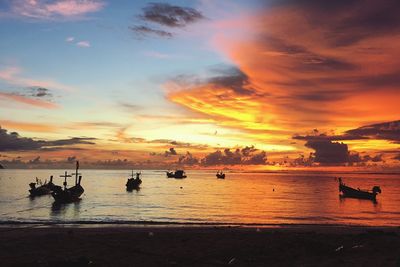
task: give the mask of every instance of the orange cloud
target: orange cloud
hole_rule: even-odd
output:
[[[400,96],[397,89],[400,85],[400,64],[396,57],[400,52],[400,21],[396,17],[394,11],[384,16],[372,17],[375,11],[386,8],[368,1],[361,11],[356,5],[342,5],[336,2],[329,15],[322,12],[326,7],[322,3],[314,5],[294,3],[267,7],[257,15],[250,18],[242,18],[243,21],[219,22],[213,44],[221,53],[232,61],[245,78],[242,84],[222,84],[216,79],[227,76],[217,73],[209,79],[201,82],[195,81],[191,84],[171,82],[174,90],[170,90],[168,96],[170,100],[209,117],[217,118],[219,125],[229,125],[241,130],[259,130],[260,134],[265,134],[269,130],[276,130],[292,134],[314,128],[337,129],[341,131],[366,124],[397,119]],[[397,4],[391,3],[393,10],[400,10]],[[238,29],[231,25],[248,25]],[[285,139],[288,134],[280,136]]]
[[[0,79],[10,84],[19,86],[30,87],[41,87],[61,90],[66,91],[75,91],[75,89],[71,87],[52,80],[39,80],[23,77],[21,74],[22,70],[18,67],[8,67],[1,70],[0,71]]]
[[[8,120],[0,120],[0,123],[1,127],[9,129],[26,131],[33,132],[55,132],[57,131],[57,127],[53,125],[37,123],[21,122],[14,121]]]
[[[36,107],[48,109],[55,109],[60,107],[57,104],[49,102],[36,99],[34,99],[18,95],[7,93],[1,93],[0,91],[0,99],[7,101],[11,100],[15,102],[24,104]]]

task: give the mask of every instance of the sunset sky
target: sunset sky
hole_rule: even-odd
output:
[[[171,1],[49,0],[0,0],[0,163],[6,167],[63,167],[78,158],[89,167],[108,168],[211,168],[274,169],[339,167],[344,168],[400,170],[400,2],[396,0],[378,1],[254,0],[248,1],[224,0]]]

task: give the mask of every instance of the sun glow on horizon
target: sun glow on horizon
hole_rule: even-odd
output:
[[[68,6],[68,12],[57,10],[59,0],[18,5],[12,0],[0,6],[0,19],[5,26],[0,31],[4,39],[0,53],[0,163],[19,167],[31,167],[65,163],[72,158],[80,158],[99,166],[134,166],[154,167],[179,166],[183,168],[211,168],[217,164],[230,168],[301,168],[316,168],[323,166],[374,168],[385,166],[400,168],[399,77],[400,65],[398,59],[400,39],[397,16],[387,13],[380,3],[364,2],[362,11],[353,3],[333,3],[329,13],[327,4],[263,1],[189,1],[183,6],[174,0],[162,10],[153,4],[133,2],[125,3],[102,1],[96,5],[84,4]],[[168,12],[170,5],[194,11],[185,18]],[[154,17],[145,16],[145,10],[151,10]],[[399,10],[397,5],[389,3],[394,11]]]

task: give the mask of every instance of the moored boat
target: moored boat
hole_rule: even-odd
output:
[[[223,171],[219,171],[216,173],[216,177],[219,179],[225,179],[225,173],[221,172]]]
[[[369,200],[376,201],[376,197],[378,193],[381,193],[381,190],[379,186],[374,186],[371,191],[358,189],[360,188],[355,189],[344,184],[344,183],[340,177],[339,180],[339,192],[341,193],[341,197],[355,198],[360,199],[365,199]]]
[[[176,170],[175,172],[169,171],[166,172],[167,177],[170,178],[182,179],[187,177],[185,172],[182,170]]]
[[[137,190],[140,189],[140,184],[141,186],[142,180],[140,178],[141,172],[136,172],[136,178],[135,178],[133,170],[132,169],[132,173],[130,178],[128,178],[126,185],[126,190],[128,191],[132,191],[133,189]]]
[[[61,188],[61,187],[54,184],[53,181],[53,176],[50,176],[50,180],[48,183],[46,180],[44,184],[43,184],[40,179],[36,178],[36,182],[33,182],[29,184],[30,187],[29,192],[31,197],[33,197],[45,195],[50,194],[55,190],[57,190],[57,188]]]
[[[63,188],[60,187],[53,191],[52,194],[53,197],[57,203],[69,203],[74,202],[80,200],[80,196],[84,193],[84,189],[81,185],[82,176],[78,173],[79,167],[79,163],[77,160],[76,165],[76,169],[75,174],[69,176],[66,170],[65,174],[59,176],[64,178]],[[74,175],[75,177],[75,184],[73,187],[67,188],[67,178],[71,177]]]

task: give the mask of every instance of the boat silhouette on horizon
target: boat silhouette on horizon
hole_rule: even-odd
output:
[[[29,190],[30,196],[31,197],[41,196],[50,194],[54,191],[60,189],[61,189],[61,187],[54,184],[53,181],[53,176],[50,176],[50,178],[49,182],[45,181],[45,183],[42,183],[42,181],[36,177],[36,182],[32,182],[29,184],[30,188]]]
[[[54,198],[56,203],[62,203],[60,204],[74,202],[80,200],[80,196],[84,193],[84,189],[81,185],[82,176],[78,173],[79,167],[79,161],[76,161],[76,169],[74,174],[70,175],[69,176],[66,170],[65,174],[59,176],[64,178],[64,180],[63,184],[64,188],[60,187],[53,191],[52,194],[53,198]],[[67,178],[71,177],[75,175],[75,184],[73,187],[67,188]]]
[[[366,199],[369,200],[376,201],[376,195],[382,192],[379,186],[374,186],[371,191],[366,190],[362,190],[358,188],[357,189],[347,186],[342,180],[342,178],[338,178],[339,184],[339,192],[341,197],[348,198]]]
[[[187,176],[184,170],[176,170],[175,172],[169,171],[166,172],[167,177],[169,178],[173,178],[180,179],[187,178]]]
[[[221,172],[223,171],[219,171],[216,173],[216,177],[219,179],[225,179],[225,173]]]
[[[128,178],[126,185],[126,189],[127,191],[138,190],[140,189],[140,185],[142,184],[142,180],[140,178],[141,172],[136,172],[136,178],[134,175],[134,171],[132,170],[131,176],[132,177]]]

